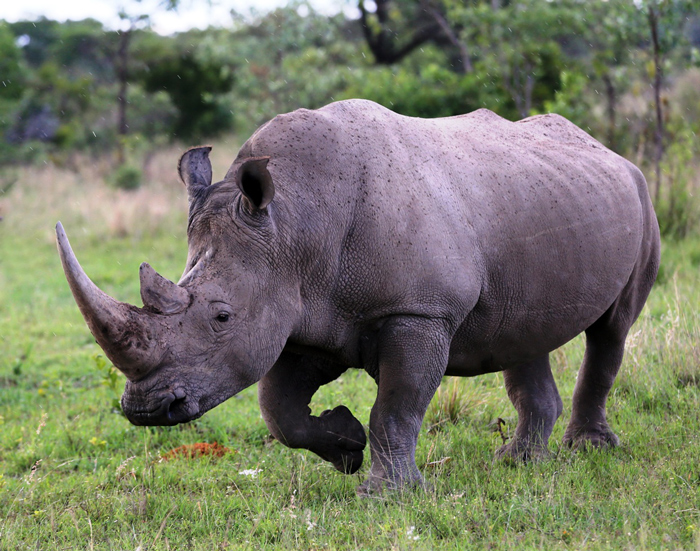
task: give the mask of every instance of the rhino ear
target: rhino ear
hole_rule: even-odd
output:
[[[212,168],[208,153],[212,150],[212,146],[197,146],[189,149],[182,155],[178,163],[178,170],[180,178],[187,187],[190,202],[203,190],[211,185],[212,179]]]
[[[238,168],[236,175],[236,182],[239,188],[253,210],[258,210],[266,208],[274,198],[275,191],[273,181],[267,167],[270,157],[247,158]]]

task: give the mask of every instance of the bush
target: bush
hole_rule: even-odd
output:
[[[133,190],[139,188],[142,182],[142,171],[137,167],[130,164],[123,164],[117,168],[112,178],[112,182],[115,187],[126,190]]]
[[[400,114],[426,118],[443,117],[467,113],[482,107],[487,107],[498,110],[498,98],[486,98],[481,91],[488,83],[481,82],[478,75],[459,75],[439,66],[435,63],[430,63],[416,70],[410,67],[371,67],[354,71],[351,75],[354,81],[342,95],[346,98],[360,98],[372,100]]]
[[[697,177],[698,171],[698,165],[694,160],[699,153],[694,131],[686,125],[684,121],[671,121],[677,123],[670,125],[669,132],[671,139],[662,162],[663,188],[659,202],[655,207],[662,235],[674,239],[681,239],[700,230],[700,202],[697,194],[700,182]]]

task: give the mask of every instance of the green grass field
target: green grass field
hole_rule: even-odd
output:
[[[290,450],[271,440],[259,413],[255,388],[248,389],[190,424],[169,428],[132,427],[115,406],[125,379],[105,362],[75,305],[63,275],[54,242],[54,224],[61,219],[85,270],[102,289],[121,300],[139,304],[138,265],[147,260],[163,275],[177,281],[186,261],[186,196],[174,173],[178,150],[169,150],[154,158],[146,172],[147,186],[130,194],[110,189],[101,178],[105,168],[85,162],[76,174],[50,166],[20,170],[17,184],[0,197],[0,342],[0,549],[438,549],[700,549],[700,239],[664,244],[660,279],[628,342],[627,356],[609,401],[609,419],[623,445],[612,451],[575,452],[558,447],[570,412],[572,389],[584,349],[581,337],[552,354],[553,368],[565,405],[550,444],[551,460],[518,467],[493,462],[493,452],[503,443],[496,419],[505,420],[505,433],[514,429],[515,413],[506,396],[501,374],[446,381],[431,405],[419,442],[418,459],[430,489],[360,499],[354,492],[368,469],[368,459],[358,475],[344,476],[309,452]],[[375,384],[364,372],[352,371],[322,390],[313,402],[315,412],[344,403],[367,425]],[[182,444],[217,442],[232,451],[221,458],[161,460],[161,455]],[[214,152],[215,178],[222,176],[236,148],[222,143]]]

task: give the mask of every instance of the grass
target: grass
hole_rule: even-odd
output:
[[[418,460],[430,489],[361,500],[354,492],[367,470],[366,464],[358,475],[344,477],[311,453],[287,449],[268,438],[253,387],[218,407],[196,422],[172,428],[132,427],[114,407],[124,381],[101,356],[70,295],[55,249],[53,226],[61,219],[86,270],[96,283],[118,299],[140,304],[137,271],[141,260],[151,262],[164,276],[177,280],[185,262],[186,197],[174,174],[178,151],[170,149],[152,159],[143,188],[132,192],[116,190],[103,182],[108,167],[84,162],[77,174],[51,167],[21,169],[17,183],[0,198],[0,345],[0,549],[436,549],[494,548],[504,549],[700,549],[700,319],[700,239],[664,243],[662,275],[628,343],[628,353],[609,401],[609,418],[623,445],[609,452],[574,453],[558,446],[570,413],[572,389],[584,349],[581,337],[552,354],[553,367],[564,402],[564,413],[553,432],[551,461],[515,467],[491,460],[503,437],[514,430],[515,412],[508,401],[500,374],[446,381],[430,408],[419,443]],[[376,389],[368,375],[354,370],[319,392],[312,405],[316,412],[345,403],[365,425]],[[233,450],[223,458],[160,460],[161,456],[179,445],[214,441]],[[215,176],[222,176],[236,149],[233,144],[220,144],[214,151]]]

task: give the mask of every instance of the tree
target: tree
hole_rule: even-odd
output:
[[[110,37],[101,23],[93,19],[87,19],[79,21],[67,21],[59,27],[57,38],[49,49],[50,55],[50,60],[63,67],[74,76],[88,75],[103,82],[110,80],[113,75],[110,59],[112,48]]]
[[[184,49],[162,58],[151,59],[146,70],[137,75],[146,90],[152,93],[163,91],[168,94],[178,113],[172,130],[177,137],[183,139],[200,138],[214,135],[231,127],[232,117],[230,110],[224,108],[217,100],[217,95],[223,94],[231,90],[233,83],[233,73],[215,60],[203,60],[190,50]]]
[[[129,128],[127,118],[127,108],[128,102],[127,97],[130,72],[129,62],[130,60],[130,47],[131,41],[134,31],[140,28],[148,26],[149,22],[149,18],[147,14],[129,15],[123,11],[118,15],[122,21],[128,22],[128,28],[118,33],[118,46],[113,57],[113,62],[118,84],[117,103],[118,107],[117,122],[117,134],[122,138],[118,148],[118,164],[124,164],[124,158],[123,137],[127,135]]]
[[[24,88],[25,81],[23,65],[22,52],[16,43],[14,35],[6,23],[0,21],[0,100],[18,100],[22,95]]]
[[[654,196],[657,205],[661,197],[662,179],[661,165],[665,149],[664,108],[661,96],[664,77],[664,62],[670,51],[687,42],[687,38],[683,32],[677,32],[683,29],[691,14],[696,14],[698,9],[693,0],[646,0],[638,4],[640,10],[645,13],[648,25],[652,63],[652,76],[654,95],[655,119],[654,144],[654,157],[655,188]]]
[[[451,66],[458,72],[470,73],[473,69],[467,45],[459,37],[459,29],[453,28],[445,13],[445,6],[441,0],[414,0],[399,2],[392,0],[374,0],[375,11],[368,10],[365,0],[359,0],[360,22],[364,36],[377,64],[390,65],[400,61],[414,50],[427,43],[433,43],[447,50],[452,60]]]
[[[578,26],[576,12],[571,10],[561,1],[543,2],[536,0],[522,0],[516,3],[485,2],[477,1],[467,3],[451,0],[446,15],[455,28],[461,29],[460,40],[474,46],[473,54],[475,70],[487,79],[490,85],[503,89],[510,100],[497,110],[503,115],[512,118],[522,118],[530,115],[532,111],[542,111],[545,102],[552,100],[561,86],[561,73],[564,67],[564,57],[560,46]]]
[[[25,66],[20,48],[16,44],[15,37],[7,23],[0,22],[0,165],[13,160],[13,156],[6,146],[6,141],[9,137],[7,133],[13,122],[13,113],[17,108],[26,88]]]
[[[636,6],[627,0],[591,0],[584,15],[586,22],[596,22],[595,26],[585,24],[583,38],[590,53],[586,61],[591,75],[603,85],[606,106],[605,110],[607,119],[605,132],[607,145],[614,150],[618,150],[617,122],[618,100],[625,85],[629,82],[628,69],[636,46],[644,42],[644,20]]]
[[[8,26],[19,40],[20,36],[24,44],[22,51],[25,62],[32,68],[37,68],[52,57],[55,45],[60,40],[59,36],[62,26],[68,23],[60,24],[56,21],[42,17],[34,21],[20,21],[8,24]]]
[[[357,21],[349,21],[341,14],[330,17],[316,12],[309,4],[293,4],[251,18],[235,17],[233,30],[223,29],[209,29],[200,37],[191,32],[186,35],[192,38],[189,42],[197,45],[196,54],[199,59],[216,61],[236,76],[231,91],[217,101],[226,101],[227,110],[232,110],[237,130],[243,132],[250,131],[276,114],[301,107],[316,108],[341,97],[353,77],[352,73],[358,64],[368,64],[361,51],[363,40]]]

